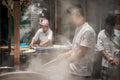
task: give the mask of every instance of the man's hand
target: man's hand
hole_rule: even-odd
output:
[[[114,65],[115,63],[114,59],[112,57],[108,57],[107,59],[111,65]]]
[[[108,60],[111,65],[116,65],[117,67],[120,63],[120,61],[118,59],[114,59],[111,57],[109,57]]]
[[[65,57],[70,57],[72,52],[71,50],[65,53],[64,54]]]
[[[62,58],[66,59],[69,58],[72,52],[71,50],[69,51],[68,51],[62,54],[58,55],[59,58],[64,59]]]
[[[35,41],[33,38],[30,44],[31,49],[32,48]]]
[[[104,49],[102,52],[101,50],[101,52],[111,65],[119,65],[120,63],[120,61],[117,59],[112,58]]]
[[[70,56],[72,51],[71,50],[64,53],[60,54],[56,57],[56,59],[62,61],[60,60],[65,60],[66,59],[67,60]]]
[[[120,60],[118,59],[114,59],[114,62],[116,66],[120,65]]]
[[[30,47],[32,48],[33,44],[34,43],[30,43]]]

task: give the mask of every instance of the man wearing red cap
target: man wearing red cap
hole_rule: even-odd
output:
[[[39,24],[41,25],[41,28],[37,31],[35,35],[32,39],[31,44],[30,42],[30,47],[32,47],[35,42],[39,39],[40,41],[39,47],[42,47],[50,45],[52,43],[53,33],[51,29],[49,27],[49,21],[47,19],[43,19],[42,22],[41,20]]]

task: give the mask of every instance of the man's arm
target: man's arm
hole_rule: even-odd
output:
[[[39,46],[42,47],[50,43],[51,41],[52,40],[48,39],[46,40],[42,42],[41,42]]]
[[[72,50],[70,50],[62,54],[58,55],[56,59],[61,60],[67,59],[71,56]]]
[[[35,35],[32,39],[30,45],[30,47],[32,47],[34,43],[38,40],[39,35],[41,31],[42,30],[38,30]]]
[[[86,52],[89,48],[84,46],[80,46],[79,50],[75,53],[73,54],[75,55],[70,56],[69,61],[72,62],[76,62],[77,61],[84,56]]]
[[[104,50],[101,51],[101,52],[107,61],[108,60],[112,65],[114,61],[112,57]]]
[[[33,38],[30,44],[30,47],[32,47],[35,42],[35,38],[34,40]]]
[[[111,64],[115,64],[118,65],[119,64],[118,60],[113,59],[106,51],[104,47],[104,41],[102,37],[103,37],[102,33],[101,31],[98,35],[97,42],[97,46],[98,52],[99,50],[101,54],[102,52],[102,54],[107,61]]]
[[[70,50],[68,51],[63,54],[65,57],[66,58],[70,57],[72,53],[72,50]]]

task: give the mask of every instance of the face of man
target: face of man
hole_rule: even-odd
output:
[[[84,19],[80,13],[76,12],[72,13],[70,15],[70,21],[73,25],[78,26],[82,25],[84,20]]]
[[[105,28],[108,32],[112,32],[115,26],[110,26],[106,25]]]
[[[41,26],[41,28],[42,28],[44,33],[47,32],[48,28],[48,26]]]

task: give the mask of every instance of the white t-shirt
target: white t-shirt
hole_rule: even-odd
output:
[[[105,31],[106,30],[103,30],[99,32],[97,40],[97,47],[98,51],[100,51],[104,50],[113,58],[117,58],[117,56],[115,56],[120,54],[117,54],[120,50],[116,45],[115,47],[115,44],[106,36]],[[113,33],[117,36],[114,36],[114,39],[119,46],[120,44],[120,33],[119,35],[120,32],[118,30],[114,30],[115,32]],[[103,56],[102,61],[102,66],[107,67],[113,67]],[[118,39],[119,37],[119,41]]]
[[[47,31],[47,32],[44,33],[42,28],[38,30],[33,38],[36,42],[38,39],[42,42],[48,39],[52,41],[53,37],[53,33],[51,29],[49,27]]]
[[[72,56],[80,49],[80,46],[84,46],[89,48],[88,51],[86,51],[85,55],[81,57],[77,63],[71,63],[70,66],[70,72],[75,75],[82,76],[91,76],[93,69],[93,64],[95,49],[95,41],[96,43],[95,38],[95,33],[91,26],[87,23],[87,22],[82,25],[83,26],[77,27],[77,28],[75,32],[75,33],[72,45],[72,53],[71,57]]]

